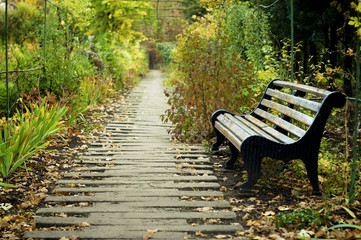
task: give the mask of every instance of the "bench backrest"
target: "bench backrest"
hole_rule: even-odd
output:
[[[338,92],[332,92],[305,85],[287,82],[279,80],[273,80],[268,85],[260,102],[251,114],[254,117],[279,131],[289,143],[299,140],[308,132],[317,132],[318,136],[322,135],[327,119],[333,107],[342,108],[345,103],[345,96]]]

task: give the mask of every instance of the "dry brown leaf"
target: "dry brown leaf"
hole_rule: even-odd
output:
[[[266,211],[266,212],[262,214],[265,216],[274,216],[275,214],[275,212],[271,211]]]
[[[248,213],[247,213],[241,218],[246,221],[247,220],[253,219],[252,218],[252,216]]]
[[[81,227],[89,227],[92,225],[87,222],[83,222],[79,224]]]
[[[291,209],[287,206],[279,206],[278,209],[280,211],[286,211]]]
[[[317,238],[328,237],[328,234],[327,227],[322,227],[315,233],[314,237]]]
[[[147,232],[144,236],[143,234],[143,240],[147,240],[152,238],[154,233],[160,231],[157,229],[153,229],[155,230],[147,230]]]
[[[270,234],[269,237],[270,239],[279,240],[284,240],[284,238],[277,234]]]
[[[196,236],[207,237],[208,235],[201,232],[196,232],[195,234]]]
[[[6,234],[2,235],[3,238],[9,240],[18,240],[19,239],[15,234],[11,233],[10,234]]]
[[[63,212],[62,212],[57,216],[61,217],[65,217],[63,218],[68,217],[66,216],[68,215]]]
[[[202,208],[197,208],[196,210],[199,212],[210,212],[214,209],[211,207],[204,207]]]

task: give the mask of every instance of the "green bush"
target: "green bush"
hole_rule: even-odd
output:
[[[264,67],[266,58],[273,54],[269,23],[268,22],[268,15],[258,8],[251,6],[249,2],[232,2],[222,9],[221,13],[224,17],[223,28],[224,33],[227,37],[230,50],[239,54],[241,58],[251,62],[260,70]]]
[[[141,48],[140,43],[138,40],[131,42],[124,42],[118,45],[109,45],[106,38],[100,40],[96,45],[96,50],[99,54],[104,62],[105,69],[104,70],[104,76],[109,77],[114,80],[115,84],[118,89],[125,89],[131,87],[136,83],[140,75],[144,74],[148,70],[147,57],[145,51]]]
[[[165,66],[166,65],[169,65],[171,62],[171,56],[175,48],[176,44],[175,42],[166,42],[162,43],[158,43],[156,44],[156,48],[157,48],[164,61]]]

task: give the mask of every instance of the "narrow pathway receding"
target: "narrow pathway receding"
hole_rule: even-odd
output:
[[[127,104],[115,114],[114,121],[107,124],[105,134],[98,139],[78,161],[82,167],[75,168],[61,180],[57,181],[57,188],[46,200],[48,208],[42,208],[37,211],[36,223],[38,228],[44,228],[43,230],[26,233],[25,238],[44,239],[59,239],[63,237],[77,236],[81,239],[143,239],[144,234],[152,235],[152,239],[193,239],[204,233],[231,234],[242,230],[242,226],[236,223],[236,215],[231,211],[229,202],[223,200],[217,178],[213,175],[212,166],[206,153],[200,145],[186,145],[173,143],[166,131],[170,126],[161,122],[160,116],[167,109],[166,98],[163,92],[163,84],[164,76],[158,71],[151,71],[133,91],[126,100]],[[71,225],[82,226],[84,230],[72,230]],[[58,227],[63,226],[65,231],[51,230],[52,226]]]

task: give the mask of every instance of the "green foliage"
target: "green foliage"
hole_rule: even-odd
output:
[[[317,225],[319,226],[325,223],[326,219],[320,216],[320,214],[314,210],[313,210],[309,208],[300,208],[302,209],[297,209],[291,212],[279,213],[276,218],[276,222],[275,223],[277,227],[289,227],[291,224],[299,229],[303,229],[312,223]]]
[[[256,61],[251,53],[255,47],[254,40],[237,32],[238,25],[232,22],[244,11],[253,12],[247,4],[239,3],[232,3],[223,8],[215,9],[210,15],[200,18],[187,28],[178,39],[178,43],[172,56],[174,62],[173,71],[171,78],[174,88],[169,101],[171,108],[163,115],[164,120],[172,122],[175,126],[173,133],[179,138],[194,141],[200,141],[211,138],[212,128],[209,118],[216,109],[226,109],[236,112],[248,111],[254,106],[268,81],[269,73],[263,74],[262,79],[257,79],[257,74],[253,65]],[[249,51],[240,52],[240,43],[249,43]],[[233,9],[228,10],[228,6]]]
[[[20,73],[11,73],[9,79],[15,86],[11,90],[20,96],[24,93],[30,93],[35,87],[43,97],[51,92],[60,98],[68,97],[70,92],[78,96],[82,90],[78,88],[82,83],[83,79],[98,73],[101,79],[107,78],[114,81],[119,88],[124,89],[133,85],[136,81],[139,75],[144,73],[147,69],[147,56],[140,46],[140,36],[131,25],[131,19],[126,25],[132,34],[119,36],[121,30],[109,23],[110,29],[94,29],[89,26],[95,21],[95,12],[99,13],[104,5],[92,5],[90,0],[75,1],[71,0],[55,1],[48,4],[46,34],[45,56],[44,57],[43,30],[43,6],[28,3],[20,1],[13,10],[9,11],[9,23],[11,35],[9,46],[9,70],[27,70]],[[120,22],[126,18],[118,14],[117,18],[113,16],[110,21]],[[144,5],[148,7],[149,3],[130,4],[136,9]],[[0,51],[0,59],[5,60],[5,51],[1,46]],[[96,54],[99,58],[96,63],[89,53]],[[5,61],[0,61],[0,69],[5,71]],[[93,32],[98,34],[96,38],[85,36]],[[34,71],[26,71],[32,69],[43,67],[45,68]],[[6,101],[0,100],[0,105],[6,105]],[[15,98],[10,100],[12,105],[16,102]],[[32,37],[25,36],[24,33],[29,33]],[[101,67],[95,65],[101,63]],[[114,3],[109,3],[112,7]],[[123,9],[128,9],[125,5]]]
[[[7,111],[7,95],[6,86],[4,82],[0,82],[0,117],[1,115],[5,116]],[[16,87],[15,87],[13,83],[9,83],[9,100],[11,111],[12,109],[12,108],[15,104],[18,96],[17,95]]]
[[[167,65],[169,65],[171,62],[171,56],[175,48],[176,44],[175,42],[165,42],[163,43],[158,43],[156,44],[156,48],[157,48],[160,54],[164,60],[164,64]]]
[[[93,6],[96,11],[95,18],[92,25],[93,25],[88,34],[93,34],[97,37],[103,37],[105,36],[108,40],[108,44],[116,44],[114,41],[122,43],[124,41],[130,40],[131,41],[138,39],[144,38],[143,34],[136,30],[134,24],[135,19],[131,16],[137,16],[138,19],[143,19],[143,22],[146,23],[154,20],[150,20],[146,17],[152,14],[153,10],[153,6],[151,2],[143,1],[124,1],[102,0],[93,0],[92,3]]]
[[[193,17],[196,16],[204,16],[207,12],[207,11],[204,6],[200,3],[200,0],[186,0],[181,2],[184,8],[183,12],[185,16],[188,21],[192,21]]]
[[[79,88],[79,95],[72,99],[71,102],[73,113],[71,117],[74,117],[74,111],[81,114],[88,110],[92,106],[101,100],[110,95],[109,93],[112,91],[112,81],[108,79],[109,80],[99,78],[91,77],[85,77],[81,82]]]
[[[344,183],[348,183],[351,178],[351,170],[350,163],[344,153],[339,151],[340,146],[335,147],[329,142],[322,138],[320,149],[319,158],[319,177],[323,191],[327,196],[335,195],[339,196],[342,195],[346,195],[349,185]],[[358,181],[355,186],[355,191],[357,197],[361,189],[361,183]],[[357,162],[360,164],[360,161]],[[345,147],[340,148],[342,149]],[[332,176],[332,178],[329,177]]]
[[[104,72],[104,76],[107,76],[114,80],[117,88],[124,89],[131,87],[137,82],[138,76],[144,74],[148,69],[147,58],[145,50],[141,49],[139,41],[131,42],[124,42],[121,47],[116,45],[108,46],[105,40],[97,44],[96,48],[104,62],[105,68]]]
[[[205,18],[201,18],[186,29],[182,36],[179,37],[177,46],[173,55],[176,69],[173,73],[171,77],[174,87],[174,89],[169,100],[171,107],[164,115],[164,120],[168,120],[176,125],[173,132],[179,138],[195,141],[199,141],[210,137],[211,129],[211,124],[209,120],[210,115],[216,110],[222,108],[229,109],[238,112],[241,110],[245,110],[250,107],[256,102],[254,94],[264,84],[256,81],[253,66],[245,61],[236,53],[229,51],[227,39],[222,37],[219,19],[212,16]],[[241,105],[246,109],[239,109]]]
[[[267,14],[256,8],[250,6],[249,2],[232,2],[232,3],[223,8],[222,16],[224,16],[224,33],[229,39],[229,46],[233,52],[237,52],[242,58],[255,64],[255,65],[260,70],[263,66],[262,60],[267,56],[272,55],[272,44],[270,36],[270,31]]]
[[[20,1],[16,4],[16,8],[8,11],[8,18],[9,40],[11,41],[20,44],[24,43],[26,41],[31,42],[35,41],[38,36],[39,29],[42,23],[42,14],[41,10],[36,6],[32,4]],[[5,37],[5,12],[3,8],[0,8],[0,38],[4,43]]]
[[[74,32],[83,33],[88,30],[92,22],[91,20],[95,17],[95,9],[92,8],[92,1],[88,0],[60,0],[56,1],[52,1],[61,7],[61,12],[58,12],[58,14],[61,14],[62,18],[61,24],[69,28]]]
[[[38,105],[34,105],[30,109],[26,108],[26,112],[24,113],[17,112],[9,122],[4,122],[0,131],[0,172],[3,178],[8,178],[11,174],[15,172],[17,168],[22,166],[26,160],[27,160],[34,154],[47,146],[49,142],[44,142],[48,137],[60,130],[62,125],[61,118],[65,115],[67,108],[65,107],[59,108],[57,104],[49,107],[46,98]]]

